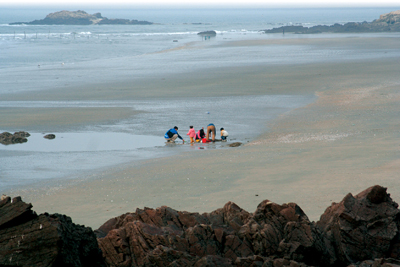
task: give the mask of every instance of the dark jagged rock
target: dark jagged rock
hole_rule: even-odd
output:
[[[0,134],[0,143],[4,145],[15,144],[20,143],[24,143],[28,141],[26,137],[28,137],[31,135],[27,132],[19,131],[21,132],[16,132],[13,134],[12,134],[8,132],[4,132]]]
[[[313,265],[317,265],[324,262],[326,256],[330,254],[325,250],[321,236],[319,231],[314,224],[310,222],[299,206],[294,203],[280,205],[265,200],[259,204],[256,210],[252,215],[249,220],[240,230],[238,234],[239,237],[250,241],[255,255],[259,255],[267,257],[272,256],[276,256]]]
[[[15,131],[14,136],[21,137],[28,137],[31,135],[27,132],[23,131],[18,131],[20,132],[16,132]]]
[[[377,185],[369,188],[355,196],[349,194],[339,203],[333,203],[325,212],[317,223],[311,222],[301,208],[295,202],[281,205],[265,200],[260,203],[253,214],[242,209],[234,203],[228,202],[223,208],[204,214],[177,211],[168,207],[140,209],[109,220],[96,231],[98,247],[93,233],[90,228],[74,225],[69,217],[57,214],[51,215],[47,214],[37,215],[31,210],[32,206],[23,202],[18,198],[11,199],[3,195],[0,202],[0,266],[104,266],[103,259],[98,255],[100,246],[107,267],[139,266],[252,267],[296,267],[319,266],[337,267],[341,266],[374,267],[400,266],[400,212],[397,204],[390,197],[385,188]]]
[[[361,262],[349,265],[349,267],[396,267],[400,266],[400,261],[395,259],[389,258],[385,259],[381,258],[381,259],[368,260]]]
[[[149,25],[154,23],[146,21],[131,20],[125,19],[109,19],[105,17],[102,17],[101,13],[96,13],[92,15],[85,12],[81,10],[75,11],[65,11],[61,11],[48,14],[44,19],[31,21],[32,22],[20,22],[10,23],[10,25],[17,25],[21,24],[32,25],[81,25],[104,24],[113,24],[136,25]]]
[[[293,203],[280,205],[266,200],[260,203],[254,213],[248,213],[232,202],[227,203],[224,207],[213,212],[204,214],[180,212],[167,207],[139,210],[134,213],[128,213],[110,220],[97,230],[98,241],[109,266],[272,266],[396,266],[400,259],[400,235],[398,230],[400,226],[400,217],[397,205],[386,192],[386,188],[374,186],[353,197],[350,193],[338,204],[334,203],[325,212],[317,223],[310,222],[300,207]]]
[[[138,209],[135,213],[128,213],[107,222],[96,231],[99,237],[98,241],[108,265],[113,266],[158,266],[262,266],[266,261],[273,262],[266,257],[282,255],[293,261],[299,260],[303,262],[319,262],[321,253],[317,250],[318,229],[310,223],[307,217],[295,203],[280,205],[265,200],[259,206],[254,214],[250,214],[233,203],[229,202],[221,209],[201,215],[197,213],[179,212],[167,207],[152,209],[146,208],[142,210]],[[186,264],[178,263],[178,259]]]
[[[386,192],[386,188],[379,186],[373,186],[355,196],[349,193],[340,203],[334,203],[329,207],[325,211],[317,225],[324,234],[326,244],[331,250],[335,252],[334,258],[331,258],[336,265],[345,265],[371,259],[391,257],[391,258],[400,259],[400,238],[399,234],[400,224],[400,212],[398,208],[398,204],[394,202]]]
[[[40,266],[57,267],[61,266],[80,267],[88,266],[93,267],[101,267],[105,265],[96,241],[96,237],[90,228],[73,224],[70,218],[64,215],[56,214],[50,215],[46,213],[38,216],[32,209],[32,205],[23,202],[20,197],[13,198],[7,197],[2,197],[0,204],[0,266]]]
[[[284,26],[277,28],[266,30],[263,31],[266,33],[287,33],[308,34],[312,34],[325,32],[334,33],[352,33],[375,32],[400,32],[400,11],[395,11],[385,14],[381,15],[379,19],[375,20],[372,22],[350,22],[343,25],[337,23],[333,25],[329,26],[323,25],[319,25],[311,27],[295,26]]]
[[[49,140],[54,139],[56,138],[55,134],[48,134],[44,136],[43,137],[43,138],[47,139],[51,139]]]

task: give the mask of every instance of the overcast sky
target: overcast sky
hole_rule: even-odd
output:
[[[116,5],[133,6],[147,6],[151,5],[160,6],[203,6],[241,7],[239,6],[256,7],[323,7],[330,6],[334,7],[363,6],[400,6],[400,0],[384,0],[380,1],[376,0],[310,0],[303,1],[285,0],[205,0],[128,0],[51,0],[0,0],[0,5],[27,5],[31,6],[36,5],[52,5],[56,6],[63,5],[80,5],[85,6],[89,5],[104,6],[109,6],[111,7]]]

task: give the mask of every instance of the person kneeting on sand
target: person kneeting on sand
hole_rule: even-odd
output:
[[[205,139],[205,136],[204,127],[198,131],[196,135],[196,142],[201,142],[204,137]]]
[[[190,128],[187,134],[187,136],[188,134],[190,138],[190,142],[192,145],[195,141],[196,134],[194,129],[193,126],[190,126]]]
[[[164,136],[168,143],[175,143],[176,138],[180,138],[183,142],[184,144],[184,139],[179,135],[177,131],[178,129],[178,127],[177,126],[173,126],[175,127],[171,129],[166,132]]]

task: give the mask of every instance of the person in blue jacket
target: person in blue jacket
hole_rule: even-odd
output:
[[[177,125],[176,127],[175,125],[174,128],[170,129],[166,132],[164,136],[167,141],[167,142],[172,143],[174,143],[176,139],[176,138],[180,138],[183,142],[184,144],[184,139],[179,135],[177,131],[178,129]]]

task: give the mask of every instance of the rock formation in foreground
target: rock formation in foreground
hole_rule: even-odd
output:
[[[281,205],[265,200],[261,202],[253,214],[246,211],[229,201],[223,208],[204,214],[177,211],[168,207],[154,209],[146,208],[111,219],[96,230],[97,244],[92,229],[73,224],[69,217],[57,214],[52,215],[44,214],[37,216],[31,209],[32,205],[24,203],[18,198],[11,199],[7,197],[0,201],[0,266],[108,266],[112,267],[143,266],[245,267],[278,267],[287,266],[294,267],[321,266],[336,267],[340,266],[369,267],[400,266],[400,212],[397,204],[392,200],[384,187],[373,186],[355,196],[349,194],[339,203],[333,203],[326,210],[318,222],[310,222],[307,216],[297,204],[291,203]],[[99,257],[99,246],[102,252],[103,258]]]
[[[317,223],[311,222],[299,206],[293,203],[280,205],[266,200],[260,203],[254,213],[249,213],[230,201],[222,208],[210,213],[201,214],[177,211],[167,207],[155,209],[139,209],[134,213],[128,213],[108,221],[96,231],[99,243],[108,266],[278,266],[348,266],[382,266],[391,262],[400,263],[395,259],[400,259],[400,242],[399,235],[400,219],[398,206],[386,192],[386,188],[374,186],[355,196],[349,194],[339,203],[334,203],[325,212]]]
[[[145,21],[132,20],[124,19],[109,19],[105,17],[102,17],[101,13],[96,13],[92,15],[86,12],[81,10],[75,11],[68,11],[64,10],[48,14],[44,19],[31,21],[32,22],[20,22],[10,23],[10,25],[18,25],[22,24],[31,25],[76,25],[111,24],[136,25],[149,25],[154,23]]]
[[[28,141],[27,138],[31,135],[27,132],[21,131],[20,132],[16,132],[13,134],[12,134],[8,132],[4,132],[0,134],[0,143],[4,145],[15,144],[20,143],[24,143]]]
[[[73,224],[70,218],[64,215],[56,214],[46,214],[37,215],[32,209],[32,205],[23,202],[20,197],[13,198],[7,197],[2,197],[0,204],[0,266],[5,266],[9,267],[13,266],[60,267],[99,267],[106,266],[102,257],[96,241],[96,237],[91,228]]]
[[[344,24],[344,25],[336,23],[336,24],[329,26],[323,25],[319,25],[308,28],[303,26],[284,26],[263,31],[266,33],[287,33],[310,34],[321,33],[325,32],[332,33],[352,33],[375,32],[400,32],[400,10],[381,15],[379,19],[375,20],[372,22],[352,22]]]

